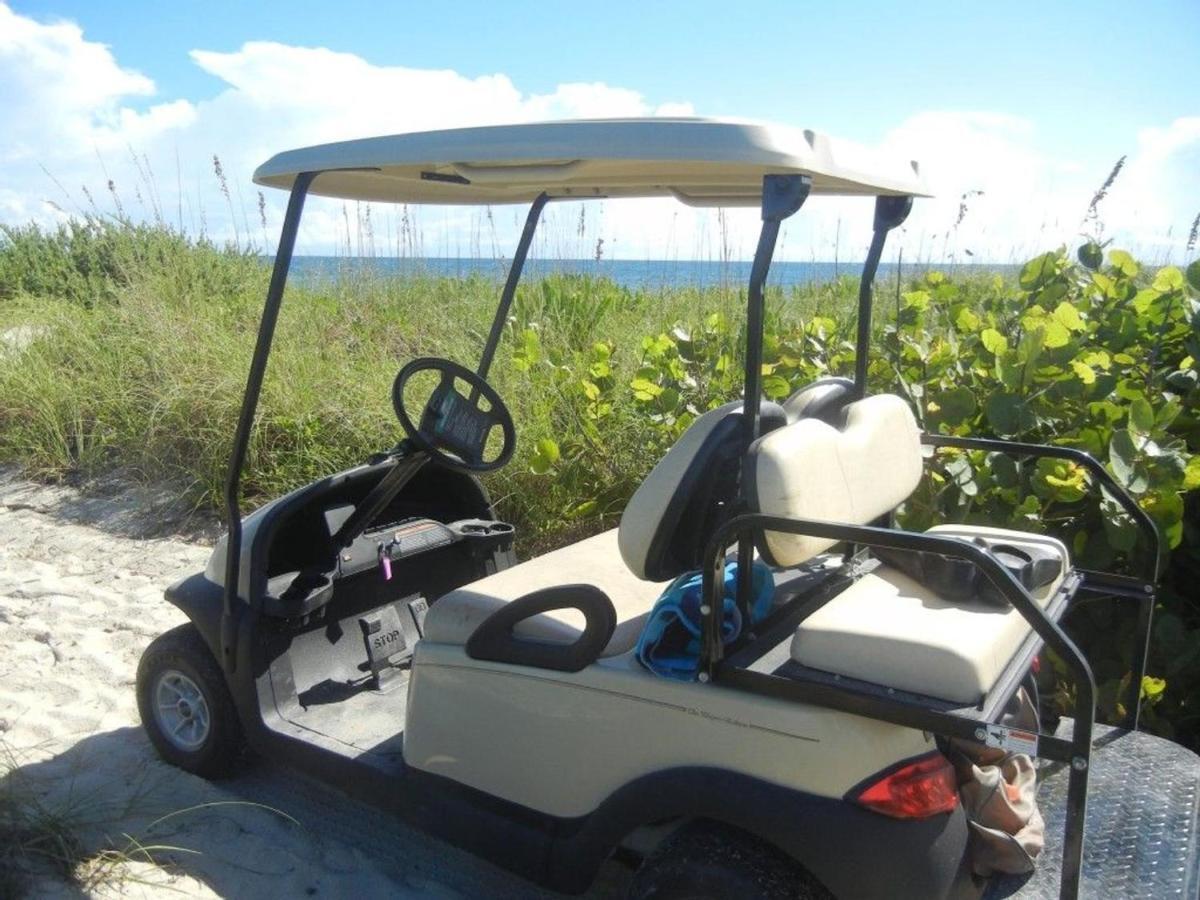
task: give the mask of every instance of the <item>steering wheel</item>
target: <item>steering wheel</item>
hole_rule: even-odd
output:
[[[412,444],[444,466],[457,471],[483,473],[496,470],[509,462],[515,447],[515,429],[510,412],[499,395],[484,378],[464,366],[443,358],[425,357],[412,360],[399,371],[393,386],[392,397],[394,409],[401,425]],[[442,376],[426,404],[418,426],[411,421],[404,402],[405,388],[414,375],[427,371],[439,372]],[[502,429],[503,443],[499,452],[493,459],[485,461],[484,456],[489,436],[496,425]],[[459,379],[472,388],[468,397],[454,388]],[[478,404],[481,397],[487,401],[489,408],[485,410]]]

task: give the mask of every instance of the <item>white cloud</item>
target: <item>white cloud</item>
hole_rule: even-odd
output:
[[[1184,244],[1190,224],[1200,212],[1200,116],[1177,118],[1165,128],[1146,128],[1138,133],[1136,148],[1115,183],[1108,198],[1100,205],[1102,217],[1121,226],[1119,237],[1127,237],[1133,243],[1156,250],[1154,258],[1163,258]],[[1183,260],[1176,251],[1175,263]]]
[[[695,114],[691,102],[650,100],[637,91],[596,82],[561,84],[547,94],[525,93],[503,73],[471,77],[458,72],[375,65],[352,53],[252,41],[231,52],[192,50],[191,61],[224,84],[207,100],[158,100],[152,79],[121,65],[107,46],[91,41],[71,22],[43,23],[15,13],[0,1],[0,222],[50,221],[62,215],[48,200],[69,212],[87,208],[83,185],[103,209],[113,209],[105,186],[111,177],[128,215],[154,216],[214,235],[270,242],[278,226],[285,198],[268,191],[268,230],[261,230],[250,175],[256,165],[279,149],[365,135],[465,125],[580,117]],[[935,260],[972,251],[977,259],[1016,259],[1061,241],[1074,242],[1089,199],[1104,174],[1040,151],[1037,129],[1026,119],[994,113],[941,111],[913,114],[886,135],[883,150],[919,160],[938,199],[919,201],[898,242],[907,256]],[[754,211],[696,212],[667,200],[614,202],[587,208],[585,236],[577,236],[578,206],[553,207],[541,252],[590,256],[599,237],[604,237],[606,254],[638,258],[720,258],[723,244],[732,256],[744,259],[752,251],[759,219]],[[1200,203],[1200,118],[1183,118],[1139,133],[1126,169],[1100,210],[1115,238],[1161,253],[1180,247]],[[817,198],[786,226],[778,259],[860,259],[869,236],[870,201]],[[427,254],[491,253],[493,230],[500,253],[510,252],[520,215],[496,210],[494,227],[479,211],[422,210],[415,215]],[[326,253],[356,234],[353,208],[349,230],[341,205],[313,200],[301,235],[301,250]],[[380,249],[395,247],[400,213],[380,207],[372,213]],[[231,194],[226,200],[213,173],[212,155],[220,156]],[[973,191],[963,220],[955,228],[961,195]]]

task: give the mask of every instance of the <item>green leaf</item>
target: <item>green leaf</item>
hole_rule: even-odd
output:
[[[569,510],[567,514],[568,518],[573,519],[582,519],[593,514],[599,505],[595,499],[586,500],[578,504]]]
[[[1137,263],[1128,252],[1117,249],[1110,251],[1109,257],[1110,265],[1124,275],[1128,277],[1135,277],[1140,269]]]
[[[1042,496],[1054,501],[1072,503],[1080,500],[1087,495],[1089,482],[1086,471],[1083,467],[1068,461],[1049,458],[1039,458],[1036,464],[1032,482],[1034,489]]]
[[[1195,291],[1200,291],[1200,260],[1196,260],[1189,264],[1186,270],[1186,280]]]
[[[951,478],[952,483],[956,486],[967,496],[977,496],[979,489],[974,479],[974,472],[969,460],[965,454],[950,457],[945,466],[947,473]]]
[[[981,340],[985,348],[994,355],[998,355],[1004,352],[1008,349],[1008,343],[1007,338],[998,331],[989,327],[981,333]]]
[[[989,397],[986,406],[986,414],[988,421],[996,432],[1003,436],[1012,436],[1033,427],[1036,421],[1034,415],[1022,398],[1014,394],[998,392]]]
[[[1106,513],[1102,519],[1105,535],[1110,546],[1115,550],[1128,553],[1136,547],[1139,533],[1138,529],[1131,517],[1117,506],[1115,509],[1106,509]]]
[[[956,327],[960,332],[967,333],[973,333],[978,329],[981,322],[980,318],[968,307],[964,306],[957,315],[955,322]]]
[[[1019,277],[1020,287],[1026,290],[1034,290],[1042,286],[1057,275],[1059,271],[1058,265],[1059,257],[1055,252],[1048,252],[1031,260],[1023,267]]]
[[[1103,250],[1101,246],[1095,242],[1089,241],[1078,248],[1077,253],[1077,257],[1082,264],[1089,269],[1095,271],[1102,265],[1103,259]]]
[[[636,377],[630,383],[630,387],[633,389],[635,398],[640,401],[645,402],[653,400],[662,393],[663,389],[662,387],[644,377]]]
[[[1040,515],[1042,507],[1041,500],[1035,495],[1029,494],[1013,510],[1015,516],[1031,519],[1037,519]]]
[[[996,484],[1003,488],[1012,488],[1017,486],[1019,482],[1019,471],[1016,463],[1011,455],[995,452],[987,455],[987,463]]]
[[[537,442],[534,452],[530,460],[530,469],[536,474],[546,474],[553,465],[560,457],[560,450],[556,442],[548,438],[543,438]]]
[[[1200,455],[1196,455],[1189,458],[1186,466],[1183,485],[1184,490],[1189,491],[1200,487]]]
[[[1129,425],[1131,430],[1147,436],[1153,432],[1155,424],[1155,416],[1153,408],[1145,397],[1139,397],[1130,403],[1129,414]]]
[[[1165,690],[1167,686],[1167,680],[1146,675],[1142,677],[1141,692],[1142,699],[1154,699],[1161,695]]]
[[[1047,349],[1056,349],[1067,345],[1070,341],[1070,330],[1056,319],[1048,318],[1040,327],[1042,334],[1042,346]]]
[[[1096,374],[1094,369],[1089,365],[1078,360],[1071,361],[1072,368],[1078,378],[1086,385],[1091,385],[1095,383],[1096,379]]]
[[[1085,326],[1078,310],[1070,302],[1064,301],[1057,306],[1052,314],[1052,318],[1057,322],[1070,331],[1082,331]]]
[[[1022,336],[1017,347],[1018,354],[1027,374],[1037,365],[1042,353],[1045,336],[1044,329],[1040,326],[1027,329]],[[1061,329],[1064,334],[1065,329]]]
[[[973,415],[978,407],[974,392],[965,387],[955,387],[934,395],[933,401],[938,407],[937,416],[942,421],[950,423],[959,423]]]
[[[1156,274],[1152,285],[1155,290],[1163,293],[1167,293],[1183,288],[1186,283],[1182,272],[1174,266],[1168,266],[1159,270]]]
[[[791,390],[789,382],[781,376],[772,374],[764,378],[762,385],[764,393],[768,399],[775,400],[786,397],[790,394]]]
[[[1136,444],[1130,432],[1125,429],[1118,429],[1113,432],[1109,445],[1109,460],[1114,476],[1119,483],[1132,493],[1140,494],[1145,492],[1149,485],[1148,475],[1140,460]]]

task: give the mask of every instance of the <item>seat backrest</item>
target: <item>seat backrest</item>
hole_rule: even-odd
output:
[[[804,418],[815,418],[833,425],[839,425],[845,408],[851,401],[855,387],[854,380],[839,376],[825,376],[797,390],[781,404],[790,424]]]
[[[911,494],[921,479],[923,467],[919,428],[907,403],[896,395],[877,395],[852,403],[845,408],[845,424],[840,428],[814,418],[805,418],[764,435],[752,445],[747,466],[747,493],[753,510],[766,514],[864,525],[891,511]],[[766,531],[759,542],[759,550],[769,564],[786,567],[798,565],[836,544],[836,540]]]
[[[650,581],[665,581],[699,567],[705,545],[737,496],[744,447],[742,401],[736,401],[706,412],[697,418],[646,477],[626,506],[619,526],[618,545],[624,562],[637,577]],[[786,415],[778,405],[764,400],[760,408],[760,432],[768,433],[786,423]]]

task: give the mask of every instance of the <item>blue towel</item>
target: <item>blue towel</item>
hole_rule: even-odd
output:
[[[699,608],[702,589],[702,575],[698,572],[689,572],[675,579],[656,602],[637,644],[637,656],[640,662],[655,674],[679,680],[694,680],[698,673],[702,630]],[[738,563],[733,561],[725,567],[723,614],[721,626],[723,644],[728,644],[737,638],[743,627],[742,618],[735,601]],[[774,593],[774,581],[768,566],[756,560],[752,565],[752,599],[750,610],[752,624],[759,622],[770,610]]]

